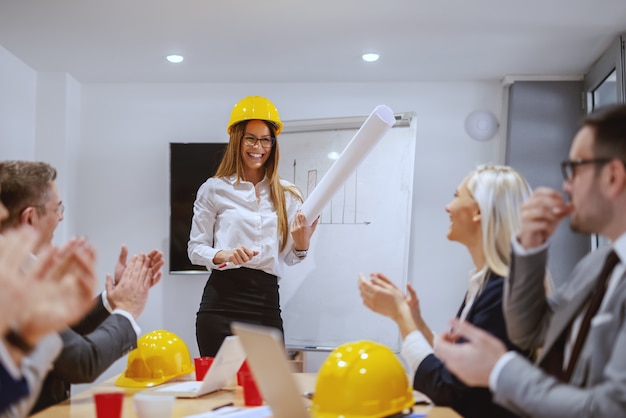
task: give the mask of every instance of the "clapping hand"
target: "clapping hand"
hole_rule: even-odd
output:
[[[359,275],[359,289],[364,305],[374,311],[390,318],[397,323],[404,338],[405,336],[418,329],[424,336],[432,347],[434,340],[434,335],[422,317],[420,307],[419,300],[413,287],[407,283],[407,293],[406,295],[387,277],[381,273],[371,273],[369,282],[363,275]]]
[[[506,351],[504,344],[498,339],[489,333],[455,317],[451,322],[451,331],[438,336],[435,342],[435,355],[445,363],[446,367],[462,381],[468,385],[475,386],[488,387],[490,374],[497,361]],[[455,343],[462,336],[466,341],[462,343]]]
[[[79,321],[93,305],[93,296],[96,286],[95,268],[96,256],[95,249],[82,238],[73,238],[59,248],[49,247],[43,250],[34,265],[24,273],[27,281],[32,281],[32,293],[23,308],[23,314],[17,323],[19,331],[24,339],[33,345],[41,338],[48,333],[58,331]]]
[[[33,229],[27,226],[14,230],[10,230],[0,237],[0,286],[1,290],[0,295],[0,335],[4,335],[11,324],[17,320],[28,302],[28,298],[32,291],[34,280],[33,275],[25,275],[23,269],[30,262],[32,253],[38,240],[38,233]]]
[[[156,250],[147,255],[142,253],[134,255],[127,264],[126,259],[125,252],[123,247],[120,257],[116,266],[116,273],[121,272],[119,278],[114,282],[112,275],[107,275],[106,282],[107,297],[113,308],[128,311],[136,320],[142,312],[147,302],[148,294],[151,287],[159,281],[162,275],[161,268],[164,263],[162,253]],[[117,266],[125,266],[119,270]]]

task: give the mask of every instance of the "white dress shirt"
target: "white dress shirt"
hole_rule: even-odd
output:
[[[219,267],[212,261],[219,250],[229,250],[243,246],[260,253],[242,266],[263,271],[281,277],[285,264],[292,265],[302,261],[293,253],[294,245],[290,234],[285,248],[281,253],[279,249],[278,218],[271,199],[269,179],[266,177],[256,185],[246,181],[236,184],[236,174],[226,178],[209,178],[199,189],[196,197],[188,247],[188,257],[193,264],[206,266],[209,270]],[[291,192],[286,192],[285,197],[289,226],[302,204]],[[281,180],[282,185],[294,186],[291,183]],[[228,268],[239,267],[229,264]]]
[[[133,316],[127,311],[119,308],[113,309],[111,305],[109,304],[106,290],[101,293],[102,302],[105,308],[110,314],[118,314],[123,316],[127,318],[131,324],[136,334],[138,339],[142,334],[141,329]]]

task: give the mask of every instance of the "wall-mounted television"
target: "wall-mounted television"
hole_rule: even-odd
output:
[[[191,264],[187,255],[187,246],[193,213],[193,206],[198,188],[210,177],[214,175],[226,149],[227,143],[170,143],[170,223],[169,272],[175,274],[197,274],[208,273],[205,267]]]

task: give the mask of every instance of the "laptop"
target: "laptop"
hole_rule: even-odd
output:
[[[240,343],[239,337],[235,336],[227,336],[219,349],[213,362],[202,381],[188,381],[165,384],[141,391],[144,393],[163,395],[171,395],[180,398],[196,398],[221,389],[233,382],[237,372],[243,363],[246,357],[245,351]]]
[[[303,395],[292,373],[291,366],[288,361],[281,333],[277,329],[263,326],[233,322],[230,327],[233,333],[238,336],[247,356],[247,360],[266,403],[270,406],[273,418],[310,418],[309,413]]]

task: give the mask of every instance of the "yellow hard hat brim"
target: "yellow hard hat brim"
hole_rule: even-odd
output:
[[[137,388],[147,388],[160,385],[169,381],[176,378],[178,376],[171,376],[165,377],[158,379],[146,379],[132,378],[126,377],[124,373],[123,373],[118,376],[115,382],[116,386],[124,387]]]

